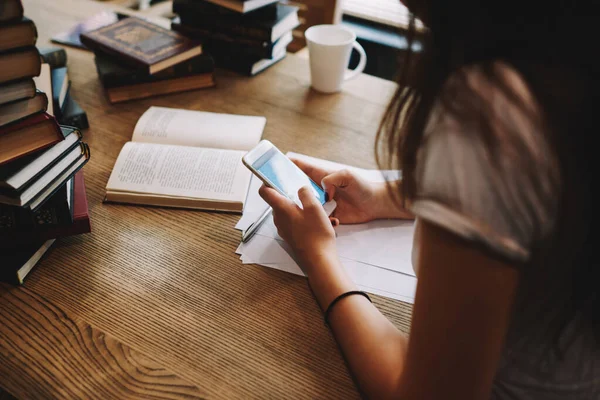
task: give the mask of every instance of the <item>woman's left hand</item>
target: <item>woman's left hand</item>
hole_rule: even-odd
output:
[[[281,195],[273,189],[263,185],[259,191],[259,195],[273,208],[273,218],[279,234],[293,249],[297,258],[309,279],[318,265],[323,265],[322,261],[337,256],[335,240],[335,232],[329,219],[322,206],[313,194],[313,190],[307,186],[299,189],[298,196],[304,208],[301,208],[291,200]]]

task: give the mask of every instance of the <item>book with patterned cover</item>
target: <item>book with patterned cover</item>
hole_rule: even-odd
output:
[[[26,242],[43,241],[56,238],[82,234],[91,232],[91,225],[85,185],[83,171],[79,170],[75,175],[71,182],[72,182],[71,202],[69,212],[72,213],[70,222],[67,220],[61,220],[57,223],[43,224],[38,223],[33,226],[19,225],[17,221],[11,225],[6,226],[0,230],[0,249],[8,249],[23,246]],[[0,228],[2,228],[2,218],[7,222],[10,220],[9,212],[17,208],[0,207]],[[41,209],[48,209],[50,206],[44,205]]]
[[[116,58],[118,62],[145,70],[151,75],[203,53],[201,45],[178,33],[161,27],[141,19],[130,17],[104,27],[82,34],[80,38],[83,44],[93,50]]]

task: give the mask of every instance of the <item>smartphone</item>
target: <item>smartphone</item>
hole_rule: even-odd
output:
[[[326,196],[325,192],[318,184],[313,181],[297,166],[268,140],[262,140],[258,145],[247,153],[242,159],[244,165],[248,168],[266,185],[272,188],[293,201],[300,207],[302,207],[301,203],[298,197],[298,190],[304,186],[310,186],[315,196],[323,206],[328,216],[334,211],[336,204],[334,200],[326,201]]]

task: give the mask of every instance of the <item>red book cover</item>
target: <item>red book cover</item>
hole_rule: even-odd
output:
[[[0,235],[0,248],[11,248],[21,246],[25,243],[36,241],[44,241],[49,239],[69,236],[87,233],[91,232],[91,226],[83,172],[81,169],[74,177],[73,198],[73,223],[66,225],[53,225],[47,226],[31,231],[14,231]]]
[[[91,232],[91,224],[89,216],[89,211],[85,185],[83,171],[81,170],[75,174],[74,189],[74,202],[73,223],[70,227],[67,226],[60,236],[68,236],[76,234],[87,233]]]
[[[24,129],[31,126],[35,125],[54,118],[48,114],[44,112],[33,115],[16,122],[0,127],[0,136],[13,132]]]

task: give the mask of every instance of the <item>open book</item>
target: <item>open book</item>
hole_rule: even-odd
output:
[[[241,161],[243,155],[260,141],[266,121],[264,117],[233,115],[155,107],[150,107],[137,122],[131,141],[126,143],[119,154],[106,188],[105,201],[161,206],[239,212],[243,210],[251,175],[250,171],[244,167]]]

